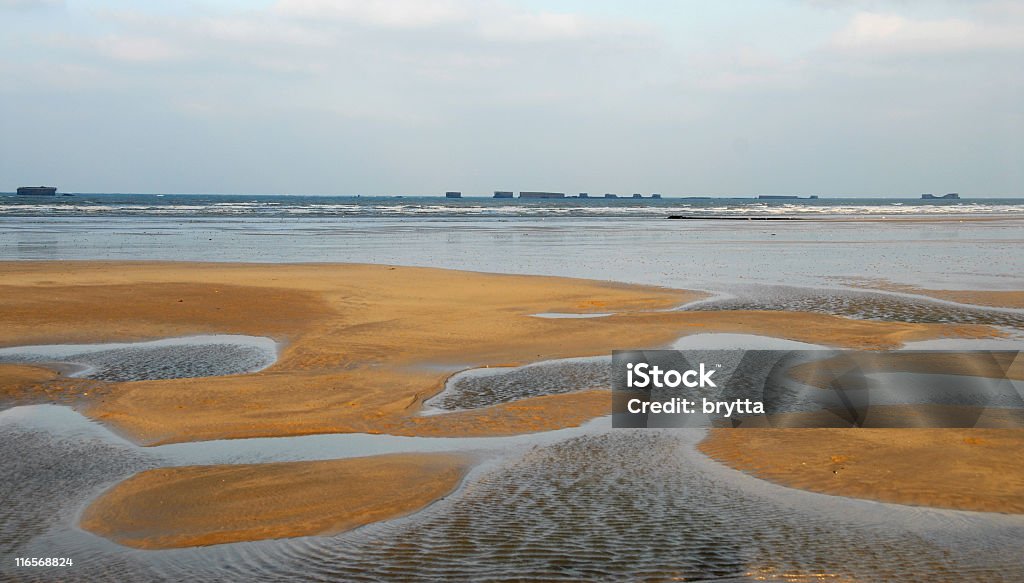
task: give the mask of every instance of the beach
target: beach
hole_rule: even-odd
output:
[[[1024,583],[1024,69],[1024,11],[1019,1],[541,2],[525,0],[86,2],[79,0],[0,0],[2,142],[0,146],[0,583],[96,582],[291,583],[487,582],[900,583]]]
[[[606,354],[620,346],[657,348],[687,334],[721,332],[765,335],[818,344],[875,349],[940,338],[988,339],[1005,334],[992,326],[863,321],[824,315],[758,311],[692,312],[669,310],[707,296],[699,292],[547,277],[503,276],[418,268],[360,265],[270,265],[161,263],[4,263],[3,344],[10,346],[65,342],[145,340],[211,332],[270,336],[282,346],[278,362],[254,374],[116,383],[90,393],[79,379],[68,379],[44,368],[10,365],[0,367],[10,404],[37,402],[40,395],[63,394],[63,401],[140,444],[350,432],[419,436],[486,436],[548,431],[579,425],[608,413],[609,394],[599,391],[532,397],[472,410],[420,417],[423,402],[440,391],[451,372],[468,368],[511,367],[533,362]],[[1021,432],[1009,432],[1005,438],[978,437],[971,457],[956,456],[973,480],[967,485],[958,474],[924,477],[915,464],[952,454],[942,441],[914,438],[918,449],[908,451],[906,430],[871,430],[872,439],[794,438],[792,429],[757,438],[745,431],[716,430],[701,449],[722,462],[783,483],[861,497],[906,502],[883,487],[872,488],[862,476],[853,490],[816,485],[802,464],[819,462],[816,443],[830,441],[843,459],[855,459],[898,492],[910,487],[909,479],[925,479],[933,490],[914,489],[913,504],[1019,513],[1022,497],[1011,492],[985,500],[977,490],[985,483],[997,490],[1024,477],[1024,468],[1005,458],[1021,444]],[[143,474],[118,486],[88,508],[84,527],[139,548],[195,545],[321,533],[361,524],[353,518],[311,522],[298,510],[279,527],[213,528],[235,515],[257,485],[274,478],[273,465],[241,467],[210,466]],[[292,508],[307,496],[297,495],[331,481],[338,471],[329,462],[288,476],[288,482],[260,488],[260,497],[278,508]],[[437,498],[425,493],[418,503],[403,496],[374,510],[375,519],[400,516]],[[157,499],[166,514],[150,519],[149,538],[131,534],[123,516],[145,516]],[[425,492],[422,473],[401,466],[392,481],[398,490]],[[774,462],[783,468],[800,464],[795,476],[749,464],[751,459],[776,459],[783,452],[790,456]],[[615,315],[595,318],[537,318],[534,313],[589,313],[598,310]],[[234,484],[233,499],[201,492],[225,480]],[[187,507],[203,513],[210,532],[204,534],[186,512]],[[207,502],[196,508],[170,491],[186,491]],[[970,431],[950,434],[956,443],[969,443]]]
[[[80,263],[6,263],[2,343],[8,346],[69,342],[143,340],[210,332],[267,335],[284,345],[276,365],[253,375],[124,383],[72,401],[82,411],[147,445],[192,440],[347,432],[448,435],[503,434],[559,428],[589,420],[599,408],[567,407],[564,415],[516,414],[508,404],[482,413],[456,413],[471,420],[413,416],[422,401],[440,390],[446,377],[456,370],[606,354],[620,346],[657,348],[688,334],[718,332],[756,334],[854,348],[892,348],[906,342],[945,338],[1001,337],[999,329],[978,324],[922,324],[853,320],[825,315],[762,311],[690,312],[667,309],[703,298],[704,293],[553,278],[488,275],[417,268],[358,265],[249,265],[245,264]],[[538,319],[533,314],[553,312],[586,313],[598,310],[615,312],[614,317]],[[26,373],[23,366],[11,370],[12,384]],[[515,409],[531,406],[528,398],[515,404]],[[574,396],[555,396],[548,400],[578,399]],[[33,388],[24,397],[31,403]]]
[[[1024,431],[1017,429],[868,429],[857,431],[846,429],[785,429],[715,430],[700,446],[701,450],[717,460],[762,478],[790,486],[828,494],[861,498],[904,504],[986,512],[1024,513],[1024,475],[1013,453],[1024,446]]]
[[[596,267],[587,244],[574,251],[568,240],[586,241],[608,227],[587,222],[579,233],[539,222],[483,226],[472,252],[460,254],[466,240],[437,241],[429,221],[407,225],[425,245],[407,252],[380,238],[374,260],[409,254],[395,263],[228,262],[242,240],[220,247],[184,247],[187,261],[168,261],[146,250],[149,226],[139,225],[135,260],[0,261],[0,355],[33,346],[86,356],[0,362],[2,415],[11,446],[66,460],[70,436],[89,449],[97,470],[79,470],[85,485],[67,503],[68,520],[26,530],[23,545],[63,545],[101,560],[109,554],[89,536],[143,552],[174,549],[180,560],[131,555],[113,564],[124,575],[187,569],[201,579],[216,578],[237,545],[264,544],[252,571],[263,575],[261,561],[289,563],[288,555],[344,558],[349,569],[400,569],[389,573],[482,574],[472,549],[505,548],[485,533],[505,527],[516,533],[504,559],[542,578],[556,575],[540,567],[558,550],[541,546],[523,555],[544,515],[539,492],[557,491],[558,508],[574,508],[553,537],[587,536],[589,548],[604,548],[593,522],[626,484],[647,505],[617,510],[632,523],[657,524],[650,512],[666,503],[649,485],[673,479],[714,507],[736,545],[757,546],[732,524],[752,524],[753,532],[770,533],[768,518],[788,514],[806,548],[829,544],[822,530],[845,525],[865,549],[900,535],[901,555],[933,574],[974,556],[984,573],[1015,573],[1021,566],[989,555],[952,533],[960,552],[930,541],[950,512],[963,513],[962,534],[982,542],[1016,540],[1024,498],[1024,469],[1012,459],[1024,440],[1020,429],[797,429],[815,417],[788,413],[786,429],[615,430],[607,426],[612,398],[599,364],[615,350],[669,348],[689,338],[747,338],[870,351],[937,345],[961,348],[953,358],[906,355],[879,362],[877,371],[1020,378],[1019,361],[975,361],[972,346],[1012,346],[1019,328],[1021,292],[989,261],[989,289],[941,288],[934,283],[953,265],[970,265],[986,244],[965,248],[963,259],[925,265],[912,283],[893,284],[907,258],[885,260],[893,270],[884,281],[847,278],[845,288],[834,287],[845,264],[810,265],[835,239],[818,240],[810,224],[762,227],[736,235],[766,239],[765,254],[785,258],[771,274],[736,254],[739,271],[720,283],[693,230],[671,234],[690,254],[642,235],[650,253],[631,265],[625,252]],[[519,262],[550,244],[556,231],[572,260],[543,259],[479,269],[483,258],[501,256],[489,229],[516,237]],[[726,550],[714,569],[769,577],[805,574],[795,553],[737,567]],[[972,223],[979,237],[1012,246],[1015,223],[1003,219]],[[823,560],[834,572],[892,577],[901,561],[854,568],[837,556]],[[607,573],[707,573],[710,567],[667,568],[627,561]],[[68,492],[42,485],[27,466],[14,475],[39,496],[65,496]],[[302,233],[289,231],[275,252],[287,255],[301,249]],[[449,521],[483,538],[478,545],[460,546]],[[395,537],[395,547],[379,556],[364,546],[379,536]],[[691,506],[672,509],[677,521],[709,520]],[[816,248],[799,273],[786,266],[802,248]],[[418,255],[438,244],[429,257],[448,268],[421,267]],[[1016,427],[1021,420],[988,412],[988,422]],[[885,226],[894,237],[934,226]],[[824,381],[799,369],[794,374],[811,386]],[[736,491],[721,500],[707,487]],[[38,524],[16,513],[9,522]],[[331,239],[344,247],[347,231]],[[234,360],[256,363],[241,371]],[[776,513],[755,513],[778,504]]]

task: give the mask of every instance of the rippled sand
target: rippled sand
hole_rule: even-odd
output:
[[[71,365],[77,368],[70,376],[111,382],[207,377],[257,372],[273,364],[277,358],[277,345],[272,339],[233,335],[189,337],[146,342],[116,344],[35,346],[0,349],[0,362]]]
[[[746,310],[778,310],[829,314],[859,319],[893,322],[941,323],[950,324],[981,324],[1020,329],[1024,329],[1024,312],[1014,309],[996,309],[932,301],[927,298],[915,298],[886,293],[783,287],[738,288],[734,296],[713,301],[702,302],[687,309],[695,311]]]
[[[170,453],[196,439],[282,436],[254,460],[253,445],[209,444],[221,464],[289,461],[283,452],[313,453],[316,460],[332,458],[329,442],[288,435],[355,431],[442,435],[494,435],[580,425],[604,408],[600,387],[607,364],[599,360],[553,360],[633,345],[663,346],[679,335],[721,331],[785,336],[794,340],[880,348],[945,336],[984,337],[1000,333],[988,325],[1017,327],[1016,320],[986,319],[967,309],[935,322],[905,323],[920,307],[886,304],[884,299],[830,301],[828,291],[806,300],[767,295],[777,311],[818,305],[807,313],[729,308],[715,312],[666,310],[693,297],[670,290],[362,266],[140,266],[128,275],[115,265],[87,265],[59,285],[51,280],[67,265],[19,266],[24,297],[11,299],[4,339],[58,337],[79,314],[83,325],[67,333],[78,342],[90,332],[90,313],[104,310],[104,282],[129,299],[122,278],[129,277],[154,305],[131,305],[91,331],[106,339],[123,329],[132,339],[155,337],[186,325],[238,334],[263,332],[287,343],[280,363],[258,374],[176,379],[160,375],[221,374],[247,362],[251,354],[218,348],[195,368],[172,364],[190,349],[172,353],[121,352],[120,383],[97,381],[109,391],[73,402],[110,425],[172,445],[143,449],[93,424],[72,428],[21,423],[15,414],[0,418],[0,482],[0,551],[7,556],[74,556],[73,577],[95,580],[349,580],[684,579],[745,580],[766,577],[788,580],[1013,581],[1024,579],[1024,518],[917,508],[815,494],[776,486],[714,463],[695,449],[704,431],[612,431],[605,420],[560,434],[542,433],[496,444],[455,437],[450,448],[484,458],[454,494],[407,518],[374,523],[342,534],[151,551],[126,548],[78,528],[80,516],[102,493],[138,472],[185,463]],[[62,319],[42,310],[32,290],[47,285],[68,300]],[[517,366],[466,372],[449,379],[447,390],[426,403],[441,412],[420,416],[422,402],[438,391],[450,371],[504,363]],[[603,318],[541,319],[531,314],[576,310],[615,314]],[[19,570],[4,562],[0,575],[47,581],[60,572]],[[21,383],[70,383],[17,369]],[[222,314],[221,293],[232,296],[233,315]],[[578,417],[562,416],[555,403],[569,403]],[[272,285],[266,277],[286,272],[292,276]],[[93,295],[75,295],[86,283],[96,286]],[[406,448],[392,436],[380,436],[380,442]],[[113,357],[99,350],[97,370]],[[274,307],[255,310],[265,298]]]
[[[414,578],[451,580],[722,579],[748,580],[766,575],[792,581],[814,581],[821,574],[838,580],[945,581],[1017,581],[1024,577],[1024,523],[985,516],[835,499],[775,487],[709,463],[693,450],[701,431],[597,431],[592,434],[514,451],[477,469],[456,495],[415,516],[335,536],[153,552],[128,551],[85,533],[68,531],[44,511],[19,516],[21,530],[36,537],[26,543],[4,538],[4,552],[23,554],[45,552],[77,556],[74,576],[109,581],[143,578],[203,580],[389,580]],[[85,491],[154,462],[86,440],[76,447],[6,430],[1,448],[17,447],[66,465],[74,455],[93,462],[67,466],[48,481],[36,470],[23,470],[5,477],[5,491],[24,500],[31,487],[39,504],[70,515]],[[46,579],[41,572],[21,572],[24,580]]]
[[[560,394],[590,390],[608,390],[611,362],[607,356],[594,358],[566,359],[533,364],[520,367],[500,367],[470,370],[454,375],[447,380],[445,390],[425,402],[426,406],[448,411],[479,408],[543,395]]]

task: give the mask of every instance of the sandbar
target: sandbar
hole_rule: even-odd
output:
[[[69,391],[75,407],[142,445],[201,440],[346,432],[466,435],[488,432],[497,435],[578,425],[583,415],[537,415],[530,420],[521,412],[526,403],[455,416],[452,420],[415,421],[424,400],[442,390],[446,378],[458,370],[499,364],[512,365],[562,358],[608,354],[614,349],[663,348],[682,335],[711,332],[751,333],[852,348],[892,348],[908,341],[948,337],[978,338],[1001,334],[989,326],[865,321],[821,314],[761,311],[691,312],[668,309],[705,296],[700,292],[555,277],[500,275],[435,269],[376,265],[168,263],[154,262],[0,262],[5,281],[0,290],[0,346],[58,343],[147,340],[194,334],[242,334],[270,336],[284,345],[277,363],[259,373],[219,377],[107,383],[102,391]],[[540,319],[531,316],[541,312],[614,313],[604,318]],[[54,379],[40,385],[50,391],[70,380]],[[37,395],[25,393],[27,403]]]
[[[903,504],[1000,513],[1024,513],[1024,464],[1020,463],[1020,452],[1024,450],[1024,429],[952,429],[946,428],[878,429],[825,428],[737,429],[715,428],[699,446],[705,454],[731,467],[782,485],[822,493]]]
[[[127,546],[143,549],[163,549],[312,535],[329,535],[414,512],[456,490],[470,463],[467,457],[449,454],[398,454],[326,461],[162,468],[141,472],[107,490],[85,510],[80,523],[83,528]]]
[[[534,397],[478,409],[422,416],[423,402],[443,389],[446,379],[457,371],[484,366],[514,366],[545,360],[609,354],[612,350],[667,347],[680,336],[713,332],[756,334],[839,347],[887,350],[918,339],[998,337],[1004,333],[990,326],[867,321],[815,313],[760,311],[689,312],[671,309],[706,296],[702,292],[554,277],[503,275],[423,268],[346,264],[263,264],[69,261],[65,262],[0,262],[0,346],[138,341],[202,334],[242,334],[271,337],[282,345],[276,364],[252,374],[114,383],[71,379],[34,367],[0,365],[0,384],[9,403],[39,402],[40,398],[66,403],[142,445],[221,439],[354,432],[457,437],[518,434],[574,426],[611,412],[610,392],[594,391]],[[171,468],[143,472],[108,491],[86,511],[82,527],[131,547],[164,548],[335,532],[415,511],[455,488],[469,462],[451,457],[408,456],[324,462]],[[532,315],[548,313],[611,313],[608,317],[543,319]],[[1002,457],[1008,457],[1004,441],[988,441]],[[931,450],[938,464],[948,453],[941,447]],[[797,439],[778,456],[801,451]],[[753,433],[739,429],[736,438]]]
[[[928,297],[960,303],[991,307],[1009,308],[1020,309],[1024,308],[1024,290],[963,290],[929,289],[911,285],[896,283],[885,279],[865,278],[849,278],[846,283],[854,287],[892,291]]]

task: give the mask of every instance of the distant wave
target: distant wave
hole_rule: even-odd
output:
[[[78,195],[71,197],[36,199],[7,195],[0,197],[0,216],[50,217],[57,216],[304,217],[427,217],[446,218],[577,217],[621,217],[625,218],[662,217],[672,214],[692,216],[792,216],[796,217],[1010,215],[1024,215],[1024,199],[984,199],[953,201],[926,201],[907,199],[811,199],[776,201],[745,199],[574,199],[523,201],[518,200],[468,199],[449,200],[423,197],[386,198],[364,197],[159,195]]]

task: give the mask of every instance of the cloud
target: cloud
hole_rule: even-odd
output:
[[[310,104],[321,103],[331,91],[343,92],[343,101],[392,102],[396,119],[437,118],[437,111],[461,102],[531,103],[578,99],[590,91],[602,90],[615,75],[639,78],[648,67],[636,67],[636,54],[651,51],[651,28],[628,19],[612,20],[581,14],[531,10],[505,2],[486,0],[395,0],[388,2],[324,2],[316,0],[283,0],[265,10],[209,11],[174,17],[136,11],[96,12],[102,28],[113,32],[97,38],[85,32],[53,37],[52,46],[79,51],[78,55],[132,64],[188,59],[190,67],[178,69],[181,83],[215,70],[226,72],[228,78],[202,79],[203,93],[234,83],[251,95],[274,93],[267,81],[277,76]],[[162,85],[166,71],[154,68],[151,83]],[[145,72],[135,66],[133,83],[143,83]],[[259,97],[247,101],[241,109],[260,107]],[[606,71],[608,78],[585,73],[590,68]],[[509,85],[510,77],[526,81]],[[350,102],[352,110],[367,109]],[[334,112],[335,104],[323,105]],[[437,99],[416,99],[428,95]]]
[[[581,190],[617,188],[605,180],[687,192],[842,188],[866,191],[884,183],[893,161],[907,159],[910,169],[898,177],[912,186],[939,165],[999,190],[1018,179],[971,160],[1007,158],[1020,147],[1022,73],[1019,34],[1024,15],[1018,2],[943,2],[865,0],[827,10],[794,1],[776,21],[750,23],[743,2],[691,19],[677,12],[652,17],[653,6],[616,16],[585,2],[564,10],[518,0],[280,0],[261,8],[206,0],[170,8],[135,2],[130,10],[76,9],[63,18],[47,18],[46,32],[21,24],[22,16],[0,17],[0,66],[9,82],[0,87],[0,110],[17,112],[12,129],[98,135],[96,153],[114,152],[141,165],[161,166],[161,159],[106,137],[110,126],[131,133],[140,125],[163,137],[158,143],[183,162],[216,171],[176,175],[116,174],[154,189],[255,189],[425,191],[471,175],[485,191],[493,181],[524,181],[553,188],[575,175]],[[90,152],[52,156],[40,144],[37,158],[20,147],[6,156],[14,170],[54,160],[91,161]],[[842,185],[810,183],[815,176],[844,178]],[[848,176],[849,156],[860,156],[858,177]],[[269,154],[283,151],[294,158],[276,166]],[[803,159],[821,160],[813,173],[804,172]],[[269,169],[261,182],[244,168]],[[853,152],[832,162],[820,152]],[[737,139],[750,146],[738,154]],[[195,144],[209,144],[201,157]]]
[[[111,35],[93,41],[93,45],[99,53],[114,60],[144,63],[180,59],[189,53],[184,49],[160,38],[119,35]]]
[[[566,40],[576,39],[585,36],[596,28],[593,23],[576,14],[564,14],[548,12],[531,13],[523,12],[515,12],[495,18],[482,18],[478,24],[477,29],[482,38],[507,41],[528,41],[557,39]]]
[[[369,26],[404,29],[428,27],[465,20],[468,16],[466,3],[452,0],[281,0],[272,8],[276,14],[288,18],[300,18],[318,20],[336,20],[347,21]]]
[[[968,51],[1018,49],[1024,48],[1024,25],[1011,23],[998,23],[960,18],[952,18],[931,20],[915,19],[892,13],[861,12],[855,15],[847,25],[833,36],[830,46],[844,52],[850,52],[902,54],[933,54]]]
[[[605,21],[578,13],[528,10],[497,0],[281,0],[273,8],[272,13],[289,21],[302,20],[308,23],[315,22],[323,25],[331,23],[377,28],[405,30],[436,30],[442,41],[469,35],[485,40],[505,42],[563,41],[577,39],[598,34],[610,34],[637,28],[637,24],[621,19],[617,21]]]
[[[20,11],[43,10],[64,6],[64,0],[0,0],[0,10],[16,10]]]
[[[203,17],[186,24],[185,28],[194,35],[227,42],[293,45],[315,47],[324,47],[332,44],[332,36],[326,32],[315,27],[286,21],[274,21],[256,16],[240,17]]]

